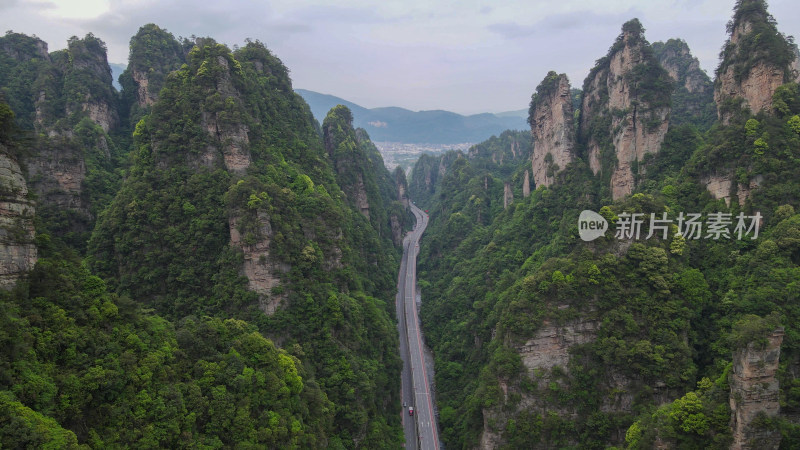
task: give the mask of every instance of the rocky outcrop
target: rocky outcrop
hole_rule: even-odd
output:
[[[129,66],[120,78],[125,89],[131,89],[135,94],[135,104],[140,108],[146,108],[154,104],[168,74],[177,69],[185,62],[184,50],[180,42],[170,33],[154,24],[148,24],[141,27],[135,36],[131,38],[130,45]]]
[[[251,156],[248,149],[249,139],[247,126],[240,122],[232,122],[222,118],[229,112],[223,111],[202,111],[201,116],[201,124],[211,138],[212,144],[208,146],[204,152],[195,157],[194,164],[199,165],[214,166],[221,157],[226,170],[242,175],[251,162]],[[221,73],[216,82],[216,90],[220,95],[223,102],[241,104],[240,94],[234,85],[228,60],[222,56],[217,56],[216,61]]]
[[[589,318],[585,318],[571,321],[561,325],[545,320],[535,334],[523,344],[513,346],[514,350],[519,354],[528,376],[535,386],[546,389],[551,381],[558,382],[557,377],[552,376],[554,369],[568,374],[568,365],[571,357],[570,350],[573,346],[589,343],[596,339],[600,322]],[[501,448],[505,442],[502,436],[508,417],[508,411],[498,407],[483,409],[484,426],[479,448],[484,449]],[[517,411],[525,410],[539,414],[557,413],[569,417],[574,413],[570,408],[554,408],[543,398],[528,388],[527,392],[514,392],[522,398],[516,406]],[[505,380],[499,380],[500,388],[503,393],[504,403],[507,399],[509,391],[513,389]]]
[[[676,85],[671,98],[671,118],[676,119],[670,121],[675,125],[689,121],[708,127],[713,119],[714,100],[713,95],[713,83],[706,73],[700,68],[699,60],[693,56],[686,42],[680,39],[671,39],[666,42],[655,42],[652,46],[656,59],[667,72]]]
[[[368,219],[370,218],[370,206],[369,201],[364,182],[363,175],[364,174],[358,173],[355,188],[353,191],[353,201],[357,209]]]
[[[504,209],[507,209],[509,205],[513,203],[514,198],[510,183],[505,181],[504,186],[504,190],[503,199]]]
[[[401,246],[403,241],[402,226],[400,220],[395,214],[390,216],[390,224],[392,236],[392,241],[395,246]]]
[[[646,154],[659,151],[669,126],[671,83],[668,73],[660,66],[643,34],[644,30],[638,20],[634,19],[624,24],[622,33],[605,58],[601,59],[584,82],[584,94],[581,113],[581,132],[586,143],[590,166],[595,174],[610,171],[610,187],[613,200],[630,194],[635,186],[636,176],[635,169]],[[604,154],[613,150],[613,156]]]
[[[722,51],[722,59],[716,73],[714,96],[718,109],[718,117],[726,125],[740,107],[746,107],[754,114],[763,110],[770,111],[772,106],[772,97],[777,87],[787,82],[797,80],[798,74],[793,69],[797,56],[796,49],[777,29],[774,20],[768,12],[765,0],[743,0],[737,3],[733,19],[728,26],[729,37]]]
[[[112,172],[111,150],[113,145],[107,133],[118,125],[117,95],[112,86],[111,71],[107,61],[105,44],[90,33],[82,39],[75,37],[69,39],[66,49],[47,54],[47,45],[35,38],[10,33],[0,46],[15,58],[8,63],[36,78],[28,83],[29,90],[20,89],[15,94],[27,100],[15,103],[24,128],[32,128],[36,131],[30,154],[23,161],[30,189],[38,195],[37,213],[46,220],[54,216],[60,217],[50,229],[51,233],[84,232],[91,228],[92,211],[100,209],[103,205],[92,205],[90,200],[103,197],[108,193],[86,192],[93,187],[86,185],[87,169]],[[96,179],[101,179],[107,173],[96,173]]]
[[[559,75],[551,71],[539,85],[532,99],[529,111],[529,121],[533,138],[532,173],[536,186],[548,186],[554,182],[556,174],[574,160],[575,134],[573,120],[573,111],[570,93],[570,85],[566,74]]]
[[[409,184],[409,195],[417,202],[423,202],[434,194],[436,185],[438,180],[438,168],[440,156],[438,157],[422,153],[416,162],[410,175]]]
[[[760,348],[751,343],[745,348],[736,350],[733,356],[733,366],[730,378],[731,394],[730,392],[731,422],[733,441],[730,448],[735,450],[744,449],[777,449],[781,440],[781,431],[755,426],[754,421],[760,416],[773,417],[778,415],[780,407],[779,400],[779,385],[776,376],[784,332],[782,328],[774,331],[767,339],[767,346]]]
[[[712,91],[713,85],[710,79],[700,67],[699,60],[693,56],[686,42],[680,39],[671,39],[666,42],[657,42],[652,45],[656,58],[661,65],[668,73],[671,79],[686,89],[687,93],[703,95]]]
[[[397,188],[397,197],[401,204],[406,208],[408,208],[410,202],[408,196],[408,182],[405,173],[402,168],[398,166],[395,169],[393,174],[394,176],[394,182]]]
[[[84,39],[71,38],[68,43],[69,63],[65,72],[66,115],[69,116],[79,111],[86,113],[91,120],[103,128],[106,133],[118,124],[119,117],[116,108],[115,93],[112,87],[112,77],[110,67],[108,63],[105,45],[102,41],[89,33]]]
[[[147,107],[155,103],[156,97],[155,89],[149,86],[150,82],[146,72],[141,71],[132,70],[132,78],[136,84],[137,88],[136,96],[137,102],[140,107]]]
[[[49,61],[50,60],[47,43],[36,37],[30,37],[20,34],[13,33],[6,33],[13,37],[22,39],[29,41],[30,45],[21,46],[15,44],[14,40],[0,40],[0,50],[12,59],[21,62],[26,62],[32,59],[37,58]]]
[[[273,314],[278,308],[282,300],[286,298],[286,293],[278,293],[277,289],[281,284],[281,275],[286,273],[291,269],[288,265],[275,263],[270,256],[270,245],[273,235],[269,215],[259,210],[257,218],[261,228],[258,232],[258,236],[253,243],[246,243],[237,227],[239,219],[236,215],[229,218],[230,238],[230,245],[241,249],[244,255],[244,260],[241,273],[248,279],[248,288],[258,295],[259,308],[267,315]]]
[[[375,185],[375,174],[369,171],[369,158],[362,150],[360,141],[352,125],[353,120],[351,111],[345,106],[339,105],[331,109],[323,123],[323,138],[326,151],[334,166],[339,183],[349,203],[366,217],[370,219],[370,196],[367,191],[366,176],[371,181],[371,185]],[[372,196],[377,200],[377,194]]]
[[[570,358],[569,350],[572,346],[595,341],[599,323],[594,320],[577,320],[561,326],[545,321],[540,329],[524,344],[515,348],[521,357],[523,364],[530,374],[550,372],[556,366],[566,370]]]
[[[28,198],[28,192],[26,184],[19,166],[13,158],[9,156],[5,147],[0,144],[0,288],[5,289],[13,288],[19,278],[31,270],[37,261],[37,250],[33,241],[35,234],[33,223],[34,205]]]
[[[523,197],[526,198],[530,196],[530,178],[529,171],[526,169],[524,173],[523,186]]]
[[[759,175],[753,177],[746,186],[737,182],[733,173],[729,171],[730,172],[716,173],[703,177],[701,180],[713,198],[718,200],[723,199],[727,205],[730,205],[732,196],[735,195],[739,205],[743,206],[745,202],[750,196],[752,191],[758,188],[763,182],[763,176]],[[735,194],[733,193],[734,182],[736,187]]]
[[[730,118],[722,104],[727,99],[733,99],[740,98],[744,100],[744,104],[754,113],[770,109],[772,105],[772,96],[776,89],[784,83],[784,70],[773,66],[768,63],[762,61],[753,66],[746,75],[738,82],[733,68],[729,68],[719,75],[714,95],[714,99],[720,110],[719,117],[724,123],[728,123]]]
[[[28,161],[27,166],[28,172],[27,176],[32,190],[37,194],[40,206],[45,209],[62,211],[69,210],[73,212],[69,226],[70,231],[77,231],[86,229],[92,218],[90,211],[90,206],[84,195],[84,187],[87,171],[84,150],[69,136],[55,136],[43,139],[38,142],[37,154]]]

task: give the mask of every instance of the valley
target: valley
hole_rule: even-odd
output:
[[[109,64],[110,55],[120,55],[120,26],[49,43],[32,33],[7,31],[0,44],[0,448],[552,449],[792,449],[800,445],[800,53],[779,27],[795,19],[772,16],[764,0],[733,0],[715,72],[705,73],[697,56],[708,53],[678,35],[651,43],[647,36],[662,36],[665,21],[651,14],[621,21],[580,75],[557,54],[548,58],[523,44],[565,25],[581,45],[604,37],[602,22],[587,31],[569,27],[570,17],[546,16],[551,28],[501,21],[502,5],[459,11],[482,25],[471,30],[481,43],[447,41],[445,58],[381,57],[395,46],[388,34],[407,19],[376,5],[374,15],[313,5],[272,5],[259,14],[296,22],[261,24],[262,17],[230,16],[230,23],[258,24],[280,49],[298,48],[324,24],[336,23],[310,65],[302,50],[283,54],[296,73],[265,42],[249,38],[230,45],[211,36],[183,37],[150,22],[123,38],[128,64]],[[429,105],[429,96],[458,94],[463,111],[503,110],[485,92],[504,95],[533,58],[543,68],[520,101],[528,110],[466,115],[444,110],[367,108],[339,97],[296,88],[294,78],[367,91],[379,83],[402,104]],[[453,23],[414,17],[416,42],[432,47],[432,33],[454,33]],[[73,28],[99,22],[72,20],[54,5],[48,12]],[[456,72],[480,78],[489,66],[497,69],[477,87]],[[356,57],[365,47],[375,56],[374,69]],[[402,82],[376,77],[388,64]],[[107,6],[122,22],[127,5]],[[696,25],[677,7],[684,31]],[[467,107],[463,99],[486,102],[485,108]],[[485,46],[494,54],[475,62]]]

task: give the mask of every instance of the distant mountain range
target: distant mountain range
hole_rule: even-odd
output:
[[[466,116],[444,110],[420,111],[413,111],[397,107],[386,107],[369,109],[335,96],[320,93],[303,89],[294,89],[309,104],[315,118],[321,123],[331,108],[339,104],[347,106],[353,112],[354,126],[366,129],[373,141],[384,141],[419,144],[425,143],[434,144],[452,144],[470,142],[480,142],[509,129],[519,130],[528,129],[527,121],[527,109],[496,114],[486,113]]]
[[[466,116],[445,110],[415,111],[397,107],[386,107],[369,109],[338,97],[303,89],[294,89],[309,105],[314,116],[321,124],[330,109],[339,104],[347,106],[353,113],[355,127],[367,130],[372,140],[413,144],[452,144],[481,142],[508,129],[517,130],[529,129],[527,122],[528,109],[491,114],[485,113]],[[118,80],[119,75],[127,68],[125,64],[111,63],[113,84],[116,89],[121,90]]]

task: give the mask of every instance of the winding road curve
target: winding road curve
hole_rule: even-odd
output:
[[[398,279],[398,292],[396,304],[400,342],[400,353],[403,361],[402,384],[402,398],[405,405],[403,412],[403,423],[406,440],[406,448],[426,450],[438,450],[440,446],[437,431],[437,426],[430,386],[424,362],[423,344],[415,302],[416,296],[416,259],[419,249],[419,240],[427,225],[428,215],[414,205],[410,206],[416,218],[416,227],[404,238],[404,251]],[[408,406],[414,407],[414,416],[408,416]]]

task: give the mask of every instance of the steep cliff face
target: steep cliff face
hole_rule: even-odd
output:
[[[529,112],[529,121],[533,138],[532,172],[536,187],[543,186],[548,186],[553,183],[558,172],[564,169],[574,159],[575,133],[573,122],[573,112],[568,77],[564,74],[559,74],[551,71],[539,85],[531,101]]]
[[[270,244],[274,237],[268,213],[259,210],[256,215],[256,223],[260,229],[252,235],[259,237],[245,240],[238,226],[242,216],[234,215],[229,217],[230,245],[241,250],[243,254],[242,272],[248,281],[248,288],[258,295],[258,305],[260,310],[268,315],[274,314],[287,295],[286,291],[275,289],[281,286],[281,277],[287,273],[291,268],[288,264],[278,262],[271,254]]]
[[[523,184],[522,188],[523,190],[523,197],[526,198],[530,195],[530,172],[526,169],[524,173]]]
[[[335,170],[337,181],[351,207],[363,215],[372,225],[380,237],[391,248],[390,242],[397,246],[402,245],[402,229],[407,227],[409,201],[406,193],[408,188],[404,173],[398,168],[393,175],[386,169],[382,156],[364,128],[354,129],[352,125],[352,114],[346,106],[338,105],[329,112],[322,125],[325,150]]]
[[[368,436],[376,447],[395,447],[400,424],[390,405],[399,404],[399,366],[396,354],[397,341],[388,315],[398,268],[391,244],[390,222],[384,213],[382,236],[370,221],[379,219],[378,202],[369,197],[369,221],[339,186],[339,173],[334,167],[306,103],[293,91],[287,68],[262,43],[250,42],[235,51],[206,38],[188,53],[186,64],[167,76],[157,99],[137,123],[134,133],[132,163],[116,196],[100,218],[89,243],[87,259],[92,270],[109,281],[111,287],[136,299],[172,319],[204,315],[254,319],[260,333],[290,344],[310,370],[303,383],[317,383],[332,404],[330,428],[344,447],[364,442],[376,422],[387,423],[380,436]],[[359,172],[367,194],[371,194],[372,154],[362,150],[354,129],[328,131],[346,137],[354,156],[347,160],[371,169],[341,171],[357,189]],[[385,189],[396,195],[396,185],[387,182]],[[326,446],[328,442],[303,443],[299,446]],[[371,400],[389,397],[385,402]]]
[[[714,199],[723,199],[727,205],[730,205],[732,197],[735,195],[737,203],[741,206],[743,206],[753,190],[758,188],[763,181],[763,176],[759,175],[754,177],[746,184],[739,183],[732,171],[724,171],[709,175],[702,178],[701,181]]]
[[[770,111],[772,106],[772,97],[777,87],[787,82],[798,80],[798,74],[793,68],[797,57],[795,49],[777,29],[774,20],[767,10],[767,6],[765,0],[743,0],[737,3],[732,21],[728,25],[729,37],[723,48],[714,86],[714,99],[717,105],[719,118],[725,125],[744,106],[754,114],[763,110]]]
[[[337,172],[337,178],[350,204],[360,212],[368,219],[370,218],[370,197],[376,198],[374,174],[368,171],[365,164],[367,159],[360,147],[358,139],[352,125],[352,114],[348,108],[340,105],[330,111],[323,124],[323,137],[326,150]],[[373,196],[368,195],[365,177],[369,183]]]
[[[560,325],[545,320],[540,329],[524,343],[513,346],[519,356],[527,374],[537,387],[546,388],[551,382],[558,383],[558,377],[554,375],[554,370],[560,373],[567,373],[570,359],[570,349],[575,346],[593,342],[596,338],[599,324],[596,319],[584,318]],[[507,413],[500,408],[485,408],[483,412],[484,424],[480,447],[487,450],[500,447],[506,443],[502,436],[506,426],[501,425],[507,420]],[[509,392],[521,397],[518,408],[542,413],[548,411],[548,404],[537,396],[521,392],[515,387],[501,381],[504,403],[509,397]],[[570,408],[565,407],[557,412],[569,416],[572,412]],[[489,422],[493,422],[496,426],[489,426]]]
[[[369,201],[364,180],[364,173],[362,165],[364,158],[360,150],[353,126],[353,115],[347,107],[339,105],[330,110],[322,125],[323,139],[325,143],[325,150],[336,168],[337,178],[349,202],[369,220]]]
[[[30,155],[24,161],[29,186],[38,196],[37,212],[44,218],[51,221],[51,232],[61,235],[68,233],[84,233],[91,228],[92,220],[109,199],[119,176],[114,173],[113,160],[116,147],[107,133],[118,125],[117,98],[111,83],[111,73],[107,61],[105,44],[90,33],[82,39],[71,38],[66,49],[47,54],[47,45],[35,38],[12,33],[0,38],[7,58],[14,57],[2,65],[0,77],[17,86],[12,106],[20,119],[19,126],[36,132]]]
[[[243,101],[239,92],[234,86],[232,72],[237,69],[231,67],[232,62],[222,56],[217,56],[216,61],[220,75],[215,84],[214,88],[220,97],[220,101],[226,103],[226,109],[204,109],[201,113],[201,125],[206,131],[211,139],[212,144],[206,147],[206,151],[201,153],[196,161],[201,164],[212,166],[221,155],[226,170],[240,174],[250,165],[251,157],[248,149],[249,141],[247,124],[230,119],[231,109],[241,110],[243,106]],[[215,70],[214,65],[209,64],[210,70]]]
[[[705,128],[711,125],[715,117],[715,107],[713,95],[713,83],[706,73],[701,69],[697,58],[692,55],[686,42],[680,39],[671,39],[665,42],[656,42],[651,46],[658,61],[676,85],[671,98],[671,107],[670,122],[674,125],[690,122]]]
[[[656,60],[651,47],[644,37],[644,30],[638,20],[634,19],[623,25],[622,33],[609,51],[607,56],[601,59],[584,82],[584,94],[581,113],[581,135],[586,144],[589,164],[594,173],[610,177],[610,187],[612,198],[617,199],[630,194],[635,186],[638,164],[646,154],[658,152],[669,127],[671,81],[668,74]]]
[[[89,214],[87,202],[82,198],[83,186],[86,176],[86,166],[82,149],[66,137],[55,136],[40,143],[36,157],[29,163],[28,172],[28,177],[42,204],[47,206],[72,210],[80,214],[83,220],[88,220]]]
[[[18,279],[32,269],[37,259],[37,249],[33,242],[35,233],[33,224],[34,208],[33,202],[28,197],[28,190],[19,165],[8,152],[6,147],[0,143],[0,288],[7,289],[13,287]]]
[[[120,77],[120,81],[125,95],[123,108],[127,109],[126,113],[131,115],[131,121],[137,121],[141,111],[145,110],[155,102],[167,76],[171,72],[178,69],[186,60],[186,54],[191,45],[188,41],[181,43],[170,33],[154,24],[148,24],[141,27],[135,36],[131,37],[130,44],[129,65]]]
[[[514,199],[513,192],[513,191],[509,182],[505,182],[504,184],[504,188],[503,201],[504,209],[506,209],[512,204]]]
[[[410,202],[408,196],[408,182],[405,173],[402,168],[398,166],[395,169],[393,173],[394,178],[394,182],[397,188],[397,197],[400,202],[404,207],[408,208]]]
[[[70,116],[77,112],[83,112],[106,132],[118,124],[118,116],[115,95],[112,85],[111,69],[108,64],[105,44],[99,39],[90,34],[82,39],[72,38],[68,41],[69,62],[64,72],[64,89],[66,104],[66,116]]]
[[[731,449],[777,449],[781,440],[780,431],[756,426],[757,418],[761,416],[768,418],[777,416],[780,410],[778,381],[776,377],[780,356],[780,349],[784,334],[783,329],[776,329],[767,339],[767,344],[762,348],[751,343],[746,347],[735,351],[733,357],[733,367],[730,379],[731,391],[730,395],[731,423],[733,438]]]
[[[390,213],[390,224],[392,235],[392,241],[396,247],[401,247],[403,239],[403,230],[408,227],[405,225],[410,222],[409,211],[411,201],[408,196],[408,183],[405,172],[398,165],[393,172],[393,179],[396,190],[396,194],[399,208],[395,208]]]
[[[438,173],[439,157],[426,154],[422,154],[415,164],[410,176],[409,185],[409,194],[412,199],[420,204],[425,204],[431,199],[434,194],[438,178]]]

